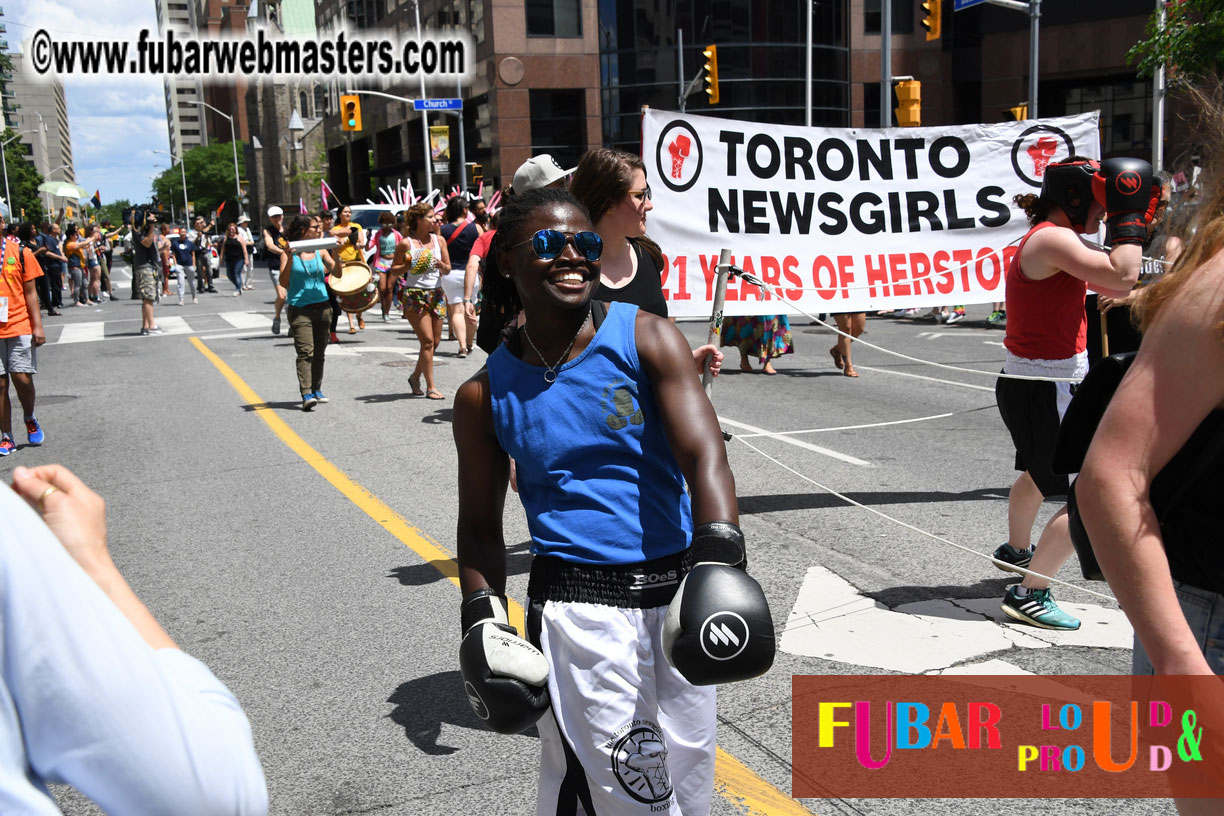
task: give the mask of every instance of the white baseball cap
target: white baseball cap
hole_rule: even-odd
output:
[[[267,216],[271,217],[283,215],[283,210],[278,206],[270,206],[267,211]]]
[[[568,170],[563,169],[550,154],[545,153],[532,157],[521,165],[514,174],[512,184],[515,192],[521,193],[546,187],[572,174],[576,168],[572,168]]]
[[[250,217],[244,213],[239,217],[238,222],[239,224],[246,223],[250,223]]]

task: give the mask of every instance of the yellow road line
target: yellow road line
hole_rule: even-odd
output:
[[[287,425],[237,373],[197,337],[193,336],[189,340],[217,369],[241,397],[282,441],[354,504],[458,587],[459,583],[457,563],[453,557],[391,508],[331,463]],[[748,816],[810,816],[810,812],[798,802],[773,786],[719,747],[716,753],[716,790]],[[525,631],[524,612],[520,604],[510,598],[510,619],[520,632]]]

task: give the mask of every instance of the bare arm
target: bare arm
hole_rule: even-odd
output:
[[[1064,228],[1045,228],[1032,235],[1026,244],[1023,262],[1023,274],[1033,280],[1045,279],[1061,271],[1085,281],[1095,292],[1116,298],[1124,297],[1137,282],[1142,262],[1142,248],[1136,244],[1122,244],[1106,252],[1088,246],[1071,230]]]
[[[36,347],[44,344],[46,340],[37,292],[34,279],[23,281],[23,292],[32,331],[32,342]],[[31,260],[27,258],[27,263]]]
[[[404,274],[410,271],[410,239],[404,238],[396,247],[391,266],[389,268],[389,273],[400,274]]]
[[[450,263],[448,246],[445,240],[439,240],[439,257],[435,259],[436,267],[444,274],[449,273],[451,267]]]
[[[483,370],[457,390],[454,405],[453,433],[458,457],[459,504],[456,537],[460,584],[464,595],[488,586],[499,593],[505,593],[506,561],[502,522],[505,497],[509,478],[509,458],[499,445],[494,432],[487,371]]]
[[[287,290],[289,285],[291,273],[291,253],[283,252],[280,255],[280,259],[279,263],[280,267],[278,282],[281,287]]]
[[[724,439],[713,408],[693,374],[693,353],[683,335],[668,321],[647,313],[639,312],[636,327],[638,353],[656,394],[669,443],[691,491],[694,525],[717,521],[739,523],[734,481],[727,459]]]
[[[1159,674],[1212,674],[1211,670],[1187,624],[1176,597],[1156,515],[1148,495],[1152,480],[1184,444],[1208,413],[1224,404],[1224,346],[1216,326],[1224,309],[1224,255],[1218,254],[1165,306],[1163,314],[1145,336],[1137,358],[1110,403],[1092,442],[1076,490],[1081,516],[1105,575]]]

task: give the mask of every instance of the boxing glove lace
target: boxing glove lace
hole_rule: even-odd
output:
[[[467,697],[474,712],[490,729],[499,733],[519,733],[533,725],[550,706],[547,682],[550,667],[542,653],[520,636],[508,620],[508,606],[506,598],[487,588],[469,594],[462,603],[461,616],[464,633],[460,649],[460,665]]]

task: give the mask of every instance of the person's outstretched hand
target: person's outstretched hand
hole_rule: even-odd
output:
[[[703,373],[706,359],[709,358],[709,367],[713,377],[717,377],[720,372],[724,358],[724,354],[720,351],[718,347],[712,344],[706,344],[694,350],[694,358],[699,374]]]
[[[17,467],[13,472],[13,489],[37,511],[71,556],[88,574],[96,576],[100,568],[113,568],[106,542],[105,501],[70,471],[62,466],[53,464],[33,468]]]

